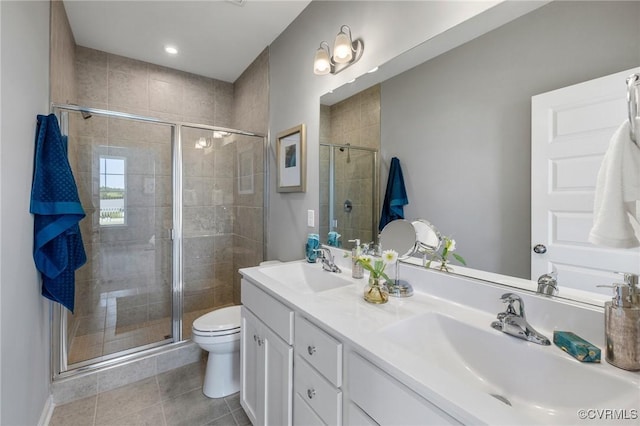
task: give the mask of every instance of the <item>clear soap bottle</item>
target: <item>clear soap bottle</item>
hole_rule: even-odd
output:
[[[362,265],[356,260],[360,257],[362,253],[361,248],[360,241],[358,238],[353,240],[349,240],[349,242],[354,242],[354,247],[353,247],[351,256],[352,258],[352,278],[359,279],[364,278],[364,269]]]
[[[605,303],[605,321],[606,361],[619,368],[632,371],[640,370],[640,294],[638,290],[638,276],[633,274],[622,274],[625,282],[613,284],[614,292],[613,300]]]

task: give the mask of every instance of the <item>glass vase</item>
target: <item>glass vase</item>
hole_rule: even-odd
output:
[[[363,296],[365,301],[375,304],[383,304],[388,302],[389,298],[389,290],[384,279],[380,278],[369,277],[368,281],[364,288]]]
[[[439,270],[445,272],[450,272],[454,269],[449,265],[449,261],[448,260],[444,260],[442,261],[441,262],[441,266],[440,264]]]

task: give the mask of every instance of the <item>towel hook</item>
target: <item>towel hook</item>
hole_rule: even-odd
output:
[[[630,132],[630,136],[633,143],[640,148],[637,138],[636,119],[638,112],[638,101],[637,90],[636,86],[640,84],[640,74],[636,73],[631,75],[626,79],[627,87],[627,95],[629,119]]]

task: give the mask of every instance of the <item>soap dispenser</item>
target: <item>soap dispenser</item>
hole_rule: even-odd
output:
[[[632,371],[640,370],[640,294],[638,290],[638,276],[633,274],[622,274],[625,282],[613,284],[614,292],[613,300],[605,303],[605,323],[606,357],[607,362],[619,368]]]
[[[364,274],[364,267],[356,260],[362,255],[361,247],[359,238],[352,240],[347,240],[350,242],[354,242],[354,246],[352,250],[352,278],[359,279],[363,278]]]

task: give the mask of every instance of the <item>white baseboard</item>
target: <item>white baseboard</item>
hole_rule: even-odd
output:
[[[50,395],[45,402],[40,418],[38,422],[38,426],[48,426],[52,416],[55,406],[53,402],[53,397],[54,396]]]

